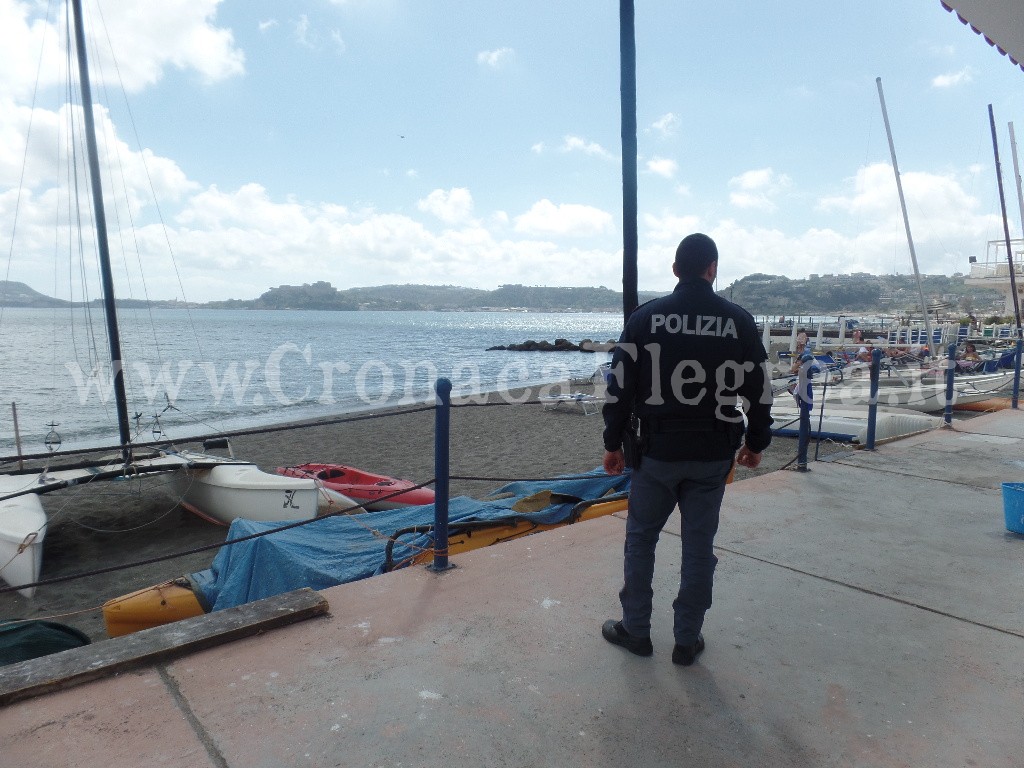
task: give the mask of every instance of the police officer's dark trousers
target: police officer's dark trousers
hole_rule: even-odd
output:
[[[732,461],[661,461],[645,456],[640,467],[632,473],[625,542],[624,585],[620,593],[623,627],[632,635],[646,637],[650,635],[656,545],[663,528],[677,503],[682,515],[682,560],[679,591],[673,604],[675,642],[681,645],[693,645],[702,627],[705,613],[712,603],[713,576],[717,560],[713,552],[713,542],[718,528],[720,507]]]

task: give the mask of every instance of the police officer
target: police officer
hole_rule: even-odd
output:
[[[713,573],[718,560],[712,551],[726,482],[734,463],[756,468],[771,439],[771,389],[765,366],[767,356],[750,313],[715,294],[712,286],[717,275],[718,253],[714,240],[698,232],[681,240],[672,269],[679,282],[672,294],[641,305],[629,318],[614,353],[604,417],[604,470],[617,475],[625,469],[624,440],[633,466],[624,553],[624,585],[619,593],[623,618],[606,620],[601,630],[605,639],[643,657],[654,652],[650,638],[655,551],[660,532],[677,503],[682,515],[682,563],[679,591],[674,603],[674,662],[688,667],[704,649],[703,619],[712,602]],[[741,410],[747,414],[746,431]]]

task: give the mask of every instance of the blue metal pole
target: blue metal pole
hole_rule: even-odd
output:
[[[872,358],[870,366],[870,382],[868,416],[866,439],[866,450],[875,450],[875,446],[880,366],[882,351],[876,348],[872,350]]]
[[[1014,381],[1012,393],[1012,409],[1018,409],[1021,372],[1022,346],[1022,341],[1019,331],[1015,349],[1014,366],[1015,371],[1014,376]]]
[[[944,426],[951,427],[954,386],[954,375],[956,364],[956,344],[950,344],[947,351],[946,389],[945,396],[944,419]]]
[[[449,379],[442,377],[437,379],[435,387],[437,396],[435,414],[435,491],[434,558],[431,570],[442,571],[449,568],[448,555],[449,489],[450,466],[449,461],[451,392],[453,386]]]

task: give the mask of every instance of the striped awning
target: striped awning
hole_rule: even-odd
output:
[[[959,20],[973,30],[1012,62],[1024,70],[1024,0],[939,0],[946,10],[956,14]]]

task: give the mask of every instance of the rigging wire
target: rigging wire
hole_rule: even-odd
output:
[[[138,127],[131,108],[117,58],[114,54],[102,8],[99,8],[99,15],[111,55],[111,59],[120,87],[129,124],[135,139],[135,146],[139,148],[139,159],[145,172],[153,203],[161,228],[185,307],[186,312],[200,358],[203,358],[200,336],[188,302],[188,296],[185,290],[164,216],[161,209],[150,169],[145,153],[141,151],[142,144],[138,131]],[[140,274],[144,277],[142,270],[141,254],[137,248],[136,252],[139,257]],[[149,313],[152,319],[152,306]],[[154,320],[154,337],[156,337]]]
[[[30,141],[33,128],[45,49],[45,45],[41,45],[40,50],[27,124],[23,152],[21,170],[12,219],[12,226],[10,244],[5,271],[4,285],[6,290],[10,275],[13,262],[17,228],[28,164]],[[49,22],[55,0],[49,0],[46,19]],[[0,328],[3,328],[4,305],[0,301]],[[43,37],[45,43],[45,30],[49,27],[48,23],[44,26]]]

